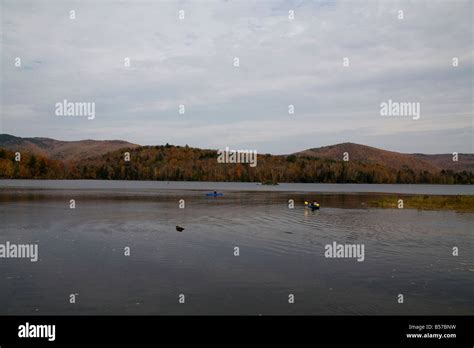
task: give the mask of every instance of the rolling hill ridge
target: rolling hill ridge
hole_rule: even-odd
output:
[[[349,153],[349,161],[353,160],[370,164],[380,164],[397,170],[405,166],[417,171],[423,171],[436,172],[442,170],[465,171],[474,171],[474,154],[458,154],[458,162],[453,161],[453,154],[408,154],[384,150],[370,146],[351,143],[343,143],[341,144],[333,145],[310,149],[295,153],[294,155],[313,157],[338,161],[342,160],[345,152]]]
[[[123,148],[134,148],[140,146],[125,141],[117,140],[105,140],[101,141],[95,140],[63,141],[47,138],[34,137],[32,138],[22,138],[7,134],[0,134],[0,147],[13,151],[27,152],[49,158],[49,159],[65,161],[75,161],[97,156]]]
[[[315,183],[426,183],[449,184],[474,184],[473,166],[474,154],[459,154],[459,162],[453,162],[451,154],[428,155],[422,154],[405,154],[352,143],[345,143],[306,150],[289,155],[274,155],[266,154],[258,155],[258,164],[254,169],[247,164],[218,163],[216,150],[203,149],[171,145],[151,146],[142,146],[119,140],[105,141],[84,140],[80,141],[61,141],[45,138],[21,138],[3,134],[0,138],[0,178],[49,179],[95,179],[118,180],[178,180],[201,181],[235,181],[273,183],[284,182]],[[15,151],[21,152],[21,161],[15,161]],[[130,153],[130,161],[124,159],[124,152]],[[345,152],[349,155],[349,161],[342,161]]]

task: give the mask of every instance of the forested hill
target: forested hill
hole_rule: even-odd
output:
[[[97,156],[116,150],[127,147],[136,147],[139,145],[120,140],[90,140],[68,141],[64,141],[47,138],[36,137],[32,138],[24,138],[6,134],[0,134],[0,147],[14,151],[24,152],[41,156],[52,159],[66,161],[75,161]]]
[[[384,150],[370,146],[351,143],[344,143],[340,144],[311,149],[294,154],[301,156],[317,157],[325,159],[339,160],[343,159],[344,154],[348,153],[348,159],[370,164],[379,164],[397,170],[404,167],[408,167],[417,172],[424,171],[428,171],[434,173],[444,170],[451,170],[460,172],[465,171],[474,171],[474,154],[459,153],[457,161],[453,161],[453,154],[408,154]]]
[[[123,148],[88,158],[68,161],[62,161],[28,151],[21,152],[21,161],[15,161],[15,151],[11,149],[0,149],[0,178],[49,179],[98,179],[121,180],[179,180],[202,181],[234,181],[276,183],[281,182],[322,183],[413,183],[470,184],[474,183],[474,175],[472,171],[454,171],[450,169],[442,169],[435,165],[430,165],[412,168],[406,164],[402,164],[396,169],[393,164],[380,163],[350,157],[348,162],[342,160],[342,155],[334,158],[324,158],[309,154],[302,153],[284,156],[266,155],[258,155],[258,165],[253,168],[246,164],[222,164],[217,161],[218,151],[168,145],[160,146],[139,146],[132,144]],[[130,153],[130,161],[125,160],[125,151]],[[463,155],[459,155],[459,162],[463,161]]]

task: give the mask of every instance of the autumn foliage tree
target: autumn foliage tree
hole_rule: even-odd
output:
[[[227,164],[217,163],[217,151],[168,145],[162,146],[146,146],[134,148],[127,148],[107,153],[104,155],[75,162],[65,162],[49,159],[36,154],[21,153],[21,161],[16,161],[14,152],[0,148],[0,178],[21,179],[89,179],[112,180],[150,180],[203,181],[259,182],[268,183],[288,182],[301,183],[367,183],[392,184],[396,183],[409,184],[419,183],[446,184],[474,184],[474,176],[472,172],[454,172],[450,170],[443,170],[437,173],[425,171],[415,171],[405,165],[396,170],[383,165],[364,163],[357,161],[345,162],[306,156],[284,156],[258,155],[257,167],[251,167],[247,164]],[[124,155],[127,151],[130,155],[130,161],[126,160]]]

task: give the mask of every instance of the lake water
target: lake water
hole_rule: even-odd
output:
[[[300,192],[333,193],[389,193],[412,194],[457,195],[474,195],[474,186],[468,185],[438,185],[416,184],[310,184],[284,183],[277,185],[262,185],[258,183],[216,182],[148,181],[125,181],[115,180],[116,181],[91,180],[0,180],[0,188],[23,188],[46,189],[86,189],[90,190],[95,189],[120,190],[125,189],[129,192],[136,190],[143,194],[144,191],[163,190],[213,190],[240,191],[253,191]]]
[[[195,183],[157,182],[0,180],[0,243],[39,244],[39,261],[0,258],[0,315],[25,314],[291,314],[343,315],[364,314],[428,314],[451,315],[474,313],[474,214],[443,211],[427,211],[367,208],[366,202],[383,192],[433,194],[474,194],[471,186],[415,185],[341,185],[287,184],[268,186],[245,183]],[[324,258],[324,246],[334,243],[364,244],[366,260]],[[317,199],[321,204],[321,210],[313,212],[305,208],[303,201]],[[224,192],[224,197],[205,197],[209,189]],[[75,305],[68,302],[70,293],[78,294]],[[69,209],[69,199],[76,199],[76,209]],[[404,304],[397,303],[397,294],[404,294]],[[459,247],[459,257],[452,256],[453,246]],[[185,209],[178,209],[179,199],[185,199]],[[177,302],[179,294],[185,294],[185,304]],[[295,294],[295,303],[288,303],[288,294]],[[296,201],[294,209],[287,208],[289,199]],[[124,247],[130,247],[131,256],[124,256]],[[186,229],[180,233],[175,230],[177,224]],[[240,256],[234,256],[234,247],[239,247]]]

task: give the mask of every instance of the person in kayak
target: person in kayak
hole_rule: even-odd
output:
[[[212,192],[206,193],[206,196],[211,197],[219,197],[224,195],[223,193],[219,193],[216,191]]]
[[[311,210],[319,209],[320,207],[319,203],[317,201],[313,200],[312,203],[305,202],[305,204],[308,206],[306,207],[313,209]]]

